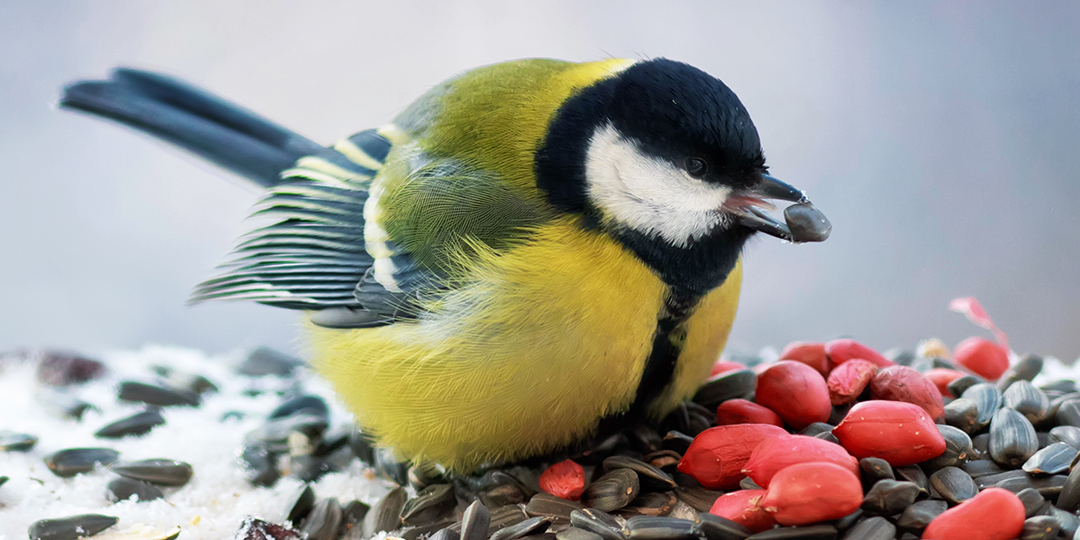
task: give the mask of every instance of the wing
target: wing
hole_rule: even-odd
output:
[[[467,276],[471,248],[478,241],[498,250],[524,238],[530,227],[549,218],[543,206],[515,194],[498,175],[449,158],[430,155],[413,139],[392,125],[359,133],[315,155],[301,158],[256,207],[253,216],[269,216],[275,221],[244,236],[218,275],[196,286],[192,302],[216,299],[251,300],[288,309],[314,310],[311,321],[326,327],[357,328],[380,326],[420,315],[424,304]]]

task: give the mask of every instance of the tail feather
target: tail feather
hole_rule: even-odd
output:
[[[180,81],[156,73],[122,68],[115,70],[109,80],[77,82],[65,87],[60,102],[61,107],[85,112],[113,120],[181,147],[266,187],[279,184],[281,171],[291,167],[299,158],[322,151],[322,146],[241,107]]]

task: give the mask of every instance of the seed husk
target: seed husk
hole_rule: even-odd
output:
[[[721,403],[730,399],[747,398],[754,393],[756,382],[756,376],[752,370],[734,370],[723,373],[711,378],[699,388],[693,399],[697,403],[713,410]]]
[[[474,501],[465,511],[462,518],[461,533],[461,540],[484,540],[487,538],[491,520],[491,513],[483,504],[478,501]]]
[[[972,442],[968,434],[961,430],[951,426],[945,425],[938,425],[937,428],[945,440],[946,444],[945,452],[941,456],[932,459],[927,462],[927,466],[931,469],[939,469],[943,467],[954,467],[967,460],[972,456],[973,452]]]
[[[673,492],[654,492],[641,494],[632,502],[628,510],[636,511],[642,515],[657,516],[664,516],[670,513],[678,502],[678,499]]]
[[[687,504],[691,507],[700,512],[708,512],[717,499],[723,492],[710,490],[701,487],[687,488],[676,488],[675,492],[679,500]]]
[[[892,540],[895,536],[897,531],[896,526],[891,523],[884,517],[877,516],[862,520],[845,533],[843,540]]]
[[[99,429],[94,435],[95,437],[109,439],[115,439],[124,437],[130,435],[141,435],[149,433],[154,427],[165,424],[165,420],[157,408],[150,409],[113,422]]]
[[[28,532],[30,540],[73,540],[94,535],[114,525],[120,520],[116,517],[97,514],[84,514],[64,518],[39,520],[30,526]]]
[[[490,540],[515,540],[532,535],[538,535],[543,533],[547,530],[551,523],[551,518],[545,517],[533,517],[514,525],[508,526],[503,528],[491,535]]]
[[[525,508],[526,514],[533,517],[549,517],[562,519],[568,521],[572,511],[586,508],[582,504],[557,497],[543,492],[539,492],[532,497]]]
[[[119,458],[119,452],[106,448],[74,448],[72,449],[62,450],[44,458],[45,463],[52,472],[58,476],[65,478],[71,477],[77,474],[93,471],[96,465],[100,464],[106,466],[116,462]]]
[[[141,502],[163,498],[163,493],[159,488],[148,482],[122,477],[112,480],[107,486],[107,498],[114,502],[127,500],[134,496]]]
[[[976,403],[978,409],[977,422],[979,429],[989,424],[994,415],[1001,406],[1002,399],[1001,394],[996,387],[988,383],[983,382],[970,386],[960,394],[954,393],[954,395],[959,395],[964,399],[968,399]],[[953,382],[953,384],[964,379],[964,377]],[[949,385],[951,390],[952,384]]]
[[[434,522],[451,513],[456,505],[456,499],[452,486],[448,484],[433,484],[419,491],[415,497],[407,500],[401,511],[401,516],[405,526],[414,526]]]
[[[944,417],[946,424],[959,429],[970,435],[978,431],[980,427],[978,423],[978,405],[972,400],[963,398],[959,398],[952,401],[944,406]]]
[[[755,534],[747,538],[747,540],[836,540],[838,533],[836,527],[830,524],[817,524],[813,525],[789,527],[780,527]]]
[[[651,516],[634,516],[627,520],[625,528],[629,540],[688,540],[696,537],[693,521],[675,518]]]
[[[948,505],[945,501],[939,500],[924,500],[916,502],[904,509],[896,523],[897,527],[904,531],[916,534],[920,534],[925,527],[935,518],[939,515],[943,513],[948,509]]]
[[[620,523],[612,516],[606,513],[593,508],[586,508],[586,509],[572,511],[570,517],[570,523],[574,526],[594,533],[606,540],[624,540],[624,534],[621,529]]]
[[[626,506],[636,497],[640,487],[637,473],[629,469],[622,468],[613,470],[605,474],[592,484],[587,487],[582,495],[582,502],[588,506],[609,512]]]
[[[914,502],[920,491],[919,486],[911,482],[884,479],[875,483],[865,495],[861,508],[871,514],[888,516],[898,513]]]
[[[318,502],[304,520],[301,530],[308,540],[334,540],[339,532],[342,519],[342,510],[338,499],[332,497]]]
[[[962,470],[956,467],[949,466],[938,470],[930,476],[930,484],[939,495],[948,502],[953,505],[959,504],[977,495],[979,490],[974,480]]]
[[[185,485],[193,475],[193,469],[190,464],[179,461],[164,459],[149,459],[140,461],[116,463],[110,466],[111,470],[119,475],[138,480],[146,481],[158,485],[179,487]]]
[[[364,518],[363,527],[364,537],[369,538],[376,533],[384,531],[394,531],[402,526],[401,514],[407,499],[407,493],[404,488],[396,487],[374,505]]]
[[[1073,460],[1079,454],[1077,449],[1065,443],[1054,443],[1038,451],[1024,463],[1022,469],[1031,474],[1055,474],[1064,473],[1068,471]]]
[[[706,512],[698,513],[694,521],[694,532],[706,540],[744,540],[752,534],[750,530],[744,526],[740,524],[722,517],[713,515]]]
[[[1061,525],[1057,519],[1051,516],[1037,516],[1030,517],[1025,520],[1023,529],[1020,536],[1020,540],[1051,540],[1056,538],[1061,529]]]
[[[670,475],[655,467],[643,461],[625,456],[612,456],[603,460],[602,465],[605,471],[623,468],[629,469],[638,474],[641,490],[654,491],[664,491],[672,489],[677,485]]]
[[[592,532],[575,527],[568,527],[556,533],[556,540],[602,540],[602,537]]]
[[[1020,380],[1011,385],[1003,394],[1003,406],[1011,408],[1022,414],[1033,424],[1043,421],[1049,413],[1050,401],[1046,394],[1026,380]]]
[[[1036,433],[1030,421],[1015,410],[1004,408],[995,413],[991,422],[990,435],[988,448],[991,458],[998,463],[1006,467],[1015,468],[1019,467],[1033,455],[1038,449],[1038,441]]]
[[[867,457],[858,461],[861,469],[864,486],[870,486],[880,480],[885,479],[895,480],[896,478],[894,471],[887,461],[879,458]]]

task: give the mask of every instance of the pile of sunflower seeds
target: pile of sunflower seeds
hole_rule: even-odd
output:
[[[863,507],[841,520],[800,527],[781,527],[755,534],[735,522],[707,513],[722,492],[707,489],[675,468],[695,436],[716,424],[715,408],[727,399],[752,399],[757,378],[750,369],[727,372],[713,379],[658,426],[639,425],[589,445],[587,450],[510,466],[491,467],[468,476],[453,475],[434,467],[400,463],[353,427],[332,427],[328,406],[323,400],[298,388],[284,394],[280,404],[238,449],[252,485],[269,486],[288,475],[310,483],[359,459],[397,486],[371,507],[360,501],[320,498],[309,484],[299,491],[289,505],[285,523],[271,523],[253,516],[240,525],[236,539],[300,540],[368,539],[380,533],[406,540],[725,540],[764,539],[916,539],[932,518],[992,485],[1018,493],[1027,513],[1022,540],[1069,539],[1077,532],[1080,506],[1080,387],[1066,379],[1035,386],[1031,382],[1042,369],[1042,359],[1028,356],[994,385],[971,375],[955,381],[948,388],[959,399],[946,399],[945,424],[938,425],[947,442],[946,454],[917,466],[893,467],[876,457],[860,460],[865,496]],[[47,464],[56,475],[67,476],[92,470],[95,464],[105,465],[121,476],[108,486],[113,499],[152,500],[184,485],[193,473],[189,464],[167,460],[123,462],[114,451],[101,448],[68,449],[49,456]],[[122,384],[119,397],[148,404],[145,411],[101,428],[101,438],[139,435],[162,423],[157,407],[197,406],[202,393],[215,391],[213,383],[201,377],[163,371],[161,385]],[[117,523],[110,515],[84,515],[39,521],[28,530],[31,538],[73,539],[92,535]],[[552,463],[568,458],[583,466],[587,485],[579,502],[563,499],[541,491],[538,477]],[[250,357],[245,370],[256,373],[290,373],[297,365],[285,357],[263,351]],[[921,370],[956,367],[944,360],[901,354],[891,360]],[[0,433],[0,451],[24,451],[36,442],[32,434]],[[829,422],[810,425],[801,433],[836,442],[831,430],[847,411],[838,406]],[[146,539],[175,539],[180,531],[169,531]],[[744,479],[742,489],[759,488]]]

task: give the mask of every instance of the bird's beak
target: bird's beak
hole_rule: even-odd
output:
[[[821,242],[828,238],[831,231],[831,224],[821,212],[812,206],[810,201],[803,192],[776,178],[768,175],[762,175],[762,181],[752,189],[736,192],[724,203],[724,209],[735,216],[741,225],[794,243],[813,242]],[[785,222],[778,221],[766,212],[777,208],[767,200],[780,200],[796,203],[787,207],[784,212]]]

